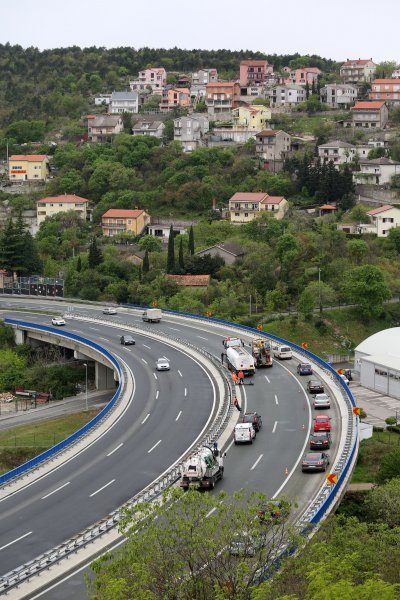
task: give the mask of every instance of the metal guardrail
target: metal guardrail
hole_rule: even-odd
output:
[[[196,448],[191,448],[180,462],[169,469],[167,473],[158,478],[116,510],[70,539],[37,557],[33,560],[0,577],[0,593],[6,592],[72,554],[114,528],[120,520],[122,510],[132,507],[144,501],[151,501],[161,494],[165,489],[173,484],[179,479],[183,462],[197,449],[216,440],[225,428],[233,408],[231,403],[232,397],[232,388],[225,371],[221,367],[220,361],[210,353],[178,338],[163,333],[162,337],[173,342],[178,342],[200,353],[216,367],[222,376],[224,388],[224,396],[220,402],[211,427],[198,444]],[[46,331],[54,334],[54,328],[8,319],[8,323]],[[65,337],[69,337],[96,349],[102,348],[94,343],[74,334],[64,333]],[[132,327],[132,323],[122,323],[127,329],[141,330],[146,334],[149,330],[140,325]],[[75,436],[74,434],[48,451],[53,451],[50,455],[60,451],[59,445]],[[35,466],[31,460],[21,466],[27,470]],[[119,395],[115,394],[113,398],[97,417],[112,403],[114,405]],[[103,349],[102,354],[109,355],[112,359],[113,364],[120,366],[114,357]],[[79,438],[89,430],[86,425],[75,434],[80,433]],[[71,313],[67,316],[87,320],[87,317],[82,317],[75,313]],[[40,463],[48,458],[46,451],[35,459],[42,457]],[[97,320],[111,323],[106,319],[96,318]],[[14,478],[21,472],[13,474]],[[13,473],[15,469],[8,473]],[[88,425],[94,421],[96,417]]]

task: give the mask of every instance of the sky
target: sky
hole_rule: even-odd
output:
[[[120,0],[114,4],[109,0],[41,0],[38,4],[32,0],[20,0],[16,3],[2,0],[0,14],[0,43],[18,44],[25,48],[32,46],[42,49],[73,46],[87,47],[92,46],[111,48],[120,46],[162,48],[250,50],[271,54],[314,54],[339,61],[347,59],[372,58],[376,63],[391,59],[400,64],[399,24],[400,20],[400,0],[335,0],[331,3],[324,0],[263,0],[250,2],[243,0]]]

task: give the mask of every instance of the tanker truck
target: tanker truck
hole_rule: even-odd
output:
[[[256,367],[259,368],[264,366],[269,367],[273,366],[271,351],[271,346],[270,341],[264,338],[258,338],[252,340],[251,345],[252,351],[252,355],[254,358]]]
[[[213,489],[217,480],[222,480],[224,471],[223,460],[221,453],[218,449],[212,450],[209,446],[204,446],[189,457],[183,464],[181,474],[182,477],[180,485],[185,491],[189,488],[190,484],[195,484],[196,489]]]
[[[254,375],[255,371],[255,362],[253,357],[241,347],[228,347],[226,352],[227,362],[228,369],[233,372],[237,373],[242,370],[245,376]]]

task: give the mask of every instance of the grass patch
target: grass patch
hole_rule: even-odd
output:
[[[96,409],[64,416],[58,418],[16,427],[0,432],[0,475],[20,465],[66,438],[84,425],[96,415],[100,409]]]
[[[361,442],[356,466],[350,483],[375,483],[377,474],[382,460],[385,455],[393,451],[396,447],[400,446],[400,435],[394,432],[374,432],[372,438]]]

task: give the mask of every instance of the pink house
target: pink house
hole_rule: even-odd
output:
[[[318,76],[321,74],[321,70],[316,67],[305,67],[303,68],[299,68],[290,72],[289,82],[300,85],[305,85],[308,83],[311,87],[312,84],[316,85],[318,80]]]
[[[161,101],[159,106],[160,110],[164,112],[168,112],[172,111],[175,107],[188,108],[191,104],[191,96],[189,88],[171,88],[163,91]]]
[[[240,76],[239,80],[241,86],[256,85],[261,85],[265,83],[268,78],[273,72],[273,65],[269,64],[267,60],[252,60],[250,59],[241,61],[240,66]]]

